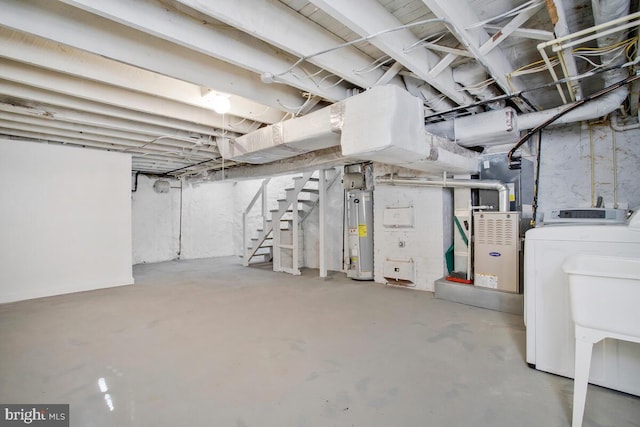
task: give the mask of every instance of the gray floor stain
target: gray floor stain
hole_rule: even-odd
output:
[[[490,348],[490,352],[494,355],[496,359],[500,361],[504,361],[505,359],[505,349],[501,346],[493,346]]]
[[[366,395],[367,391],[368,391],[369,383],[371,379],[370,377],[366,377],[356,382],[355,387],[358,392],[362,395]]]
[[[460,393],[459,392],[457,389],[453,389],[445,392],[445,396],[448,398],[453,398],[458,397]]]
[[[375,398],[370,400],[367,402],[367,406],[379,409],[380,408],[387,406],[388,402],[387,398],[383,397],[378,397],[380,398]]]
[[[305,382],[306,382],[312,381],[318,378],[319,376],[317,372],[312,372],[306,379],[305,377]]]
[[[464,341],[462,343],[464,349],[468,351],[469,352],[473,351],[475,349],[475,345],[471,343]]]
[[[464,323],[453,323],[445,326],[440,332],[440,333],[427,339],[427,341],[432,343],[436,343],[444,339],[450,338],[455,340],[459,340],[459,333],[471,333],[471,331],[467,329],[468,324]]]

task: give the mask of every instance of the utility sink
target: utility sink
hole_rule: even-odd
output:
[[[578,254],[568,257],[562,267],[569,277],[569,287],[572,315],[575,323],[580,326],[618,334],[634,336],[640,338],[640,258],[628,258],[620,257]]]
[[[577,254],[566,258],[562,269],[568,274],[570,303],[573,319],[575,323],[575,342],[576,346],[572,427],[582,427],[593,344],[605,338],[611,338],[640,343],[640,311],[638,305],[640,301],[640,258],[631,258]]]

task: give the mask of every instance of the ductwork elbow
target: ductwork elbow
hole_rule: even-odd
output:
[[[581,121],[590,120],[604,116],[616,110],[625,100],[629,92],[628,88],[624,86],[604,96],[596,102],[586,103],[556,120],[553,124],[556,125],[572,123]],[[567,108],[566,105],[555,108],[538,112],[525,114],[518,116],[518,124],[519,130],[525,130],[532,129],[542,124]]]

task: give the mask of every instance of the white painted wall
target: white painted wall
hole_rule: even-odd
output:
[[[242,252],[242,214],[261,185],[262,179],[235,181],[207,182],[185,182],[181,202],[180,197],[180,180],[170,180],[171,189],[169,193],[159,194],[153,190],[153,183],[158,179],[140,174],[138,180],[137,192],[132,193],[133,206],[133,263],[157,262],[175,259],[190,259],[234,255],[239,256]],[[284,189],[292,185],[292,175],[272,177],[267,188],[267,210],[278,208],[277,198],[284,198]],[[261,201],[249,215],[249,233],[256,234],[255,230],[261,226],[260,213]],[[182,235],[180,247],[180,210],[182,202]]]
[[[640,129],[623,132],[615,132],[608,126],[597,125],[592,127],[590,132],[589,126],[577,124],[547,131],[543,135],[539,193],[539,213],[549,209],[561,207],[591,207],[597,196],[602,196],[606,207],[614,207],[614,196],[620,208],[640,207]],[[614,195],[614,169],[617,171],[617,187]],[[593,147],[593,168],[591,153]],[[616,154],[614,163],[614,144]]]
[[[153,185],[157,178],[138,174],[136,191],[132,192],[133,252],[133,264],[148,262],[159,262],[177,258],[179,254],[180,198],[180,180],[169,180],[171,187],[169,193],[160,194],[153,190]]]
[[[0,140],[0,174],[2,207],[0,214],[0,303],[123,285],[132,284],[132,256],[130,179],[131,161],[130,155],[20,141]]]
[[[233,236],[233,229],[235,209],[233,183],[219,182],[220,183],[185,184],[183,191],[182,248],[181,259],[189,259],[234,255]]]

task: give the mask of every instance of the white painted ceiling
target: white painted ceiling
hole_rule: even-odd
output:
[[[469,61],[481,64],[489,75],[478,86],[492,88],[494,96],[527,92],[506,102],[523,112],[554,107],[563,103],[555,86],[529,91],[552,81],[547,70],[525,75],[511,75],[515,70],[541,60],[536,44],[593,26],[592,0],[234,0],[0,0],[0,136],[132,153],[134,171],[188,176],[225,167],[216,146],[220,138],[233,138],[290,117],[301,115],[380,84],[396,84],[425,99],[425,114],[428,121],[447,119],[479,109],[450,109],[474,104],[481,99],[453,79],[453,70]],[[214,112],[204,95],[210,92],[228,97],[232,108],[224,115]],[[571,76],[589,69],[589,65],[578,60]],[[599,86],[585,82],[586,93]]]

